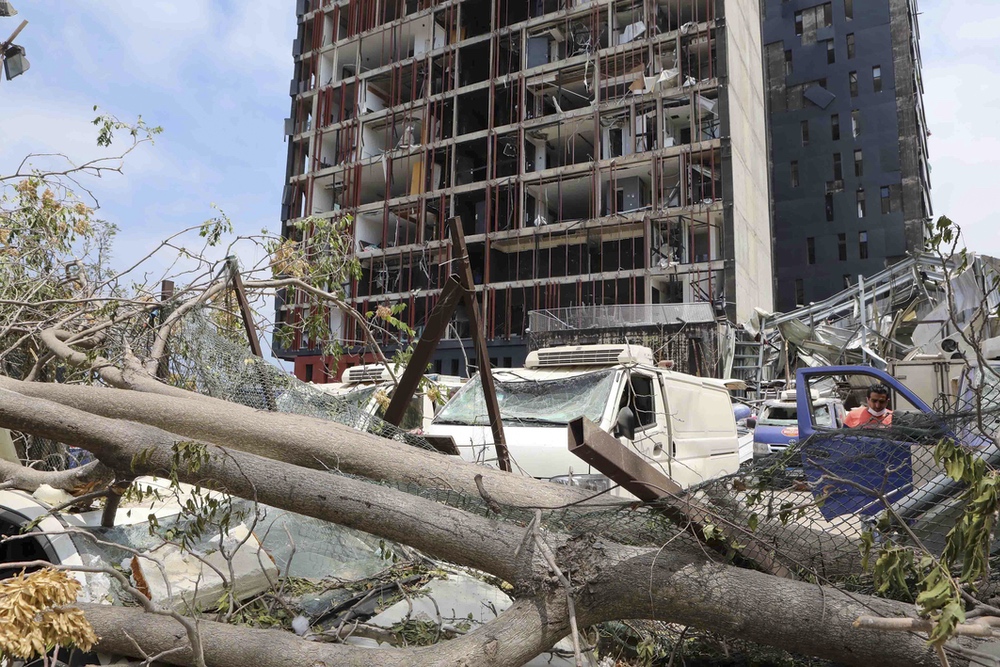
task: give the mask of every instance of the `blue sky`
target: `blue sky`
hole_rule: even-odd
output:
[[[140,115],[165,129],[154,145],[127,161],[124,176],[111,175],[95,185],[104,216],[122,228],[116,252],[119,262],[135,258],[171,232],[214,216],[213,202],[227,212],[240,232],[276,231],[287,147],[283,137],[283,120],[289,113],[288,85],[292,74],[291,43],[295,33],[294,0],[12,0],[20,15],[0,20],[2,39],[24,18],[30,22],[17,42],[26,47],[32,70],[14,81],[0,81],[0,102],[5,124],[0,136],[0,172],[9,173],[25,153],[59,151],[81,158],[94,155],[93,105],[128,120]],[[1000,257],[1000,236],[995,219],[997,182],[991,164],[1000,151],[1000,122],[991,117],[1000,106],[1000,4],[993,0],[966,0],[960,3],[924,0],[920,7],[927,117],[932,134],[930,144],[935,214],[945,213],[963,225],[970,249]]]
[[[121,230],[115,253],[120,263],[133,259],[170,233],[214,216],[213,203],[223,209],[242,233],[258,233],[262,227],[277,231],[286,155],[282,122],[289,112],[288,84],[292,73],[291,43],[295,33],[294,1],[254,0],[206,2],[190,0],[13,0],[19,15],[0,20],[1,40],[24,18],[30,22],[16,42],[24,46],[32,68],[16,80],[0,82],[0,103],[6,127],[0,135],[0,172],[10,173],[25,153],[61,151],[79,159],[101,154],[95,145],[94,104],[126,121],[139,116],[165,128],[153,147],[145,147],[126,161],[123,176],[112,174],[92,185],[101,205],[101,216],[118,224]]]

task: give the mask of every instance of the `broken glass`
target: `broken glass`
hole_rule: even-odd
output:
[[[615,378],[616,370],[604,370],[596,372],[549,380],[495,380],[497,398],[503,423],[516,426],[539,425],[563,426],[582,415],[599,424],[608,404]],[[480,379],[476,377],[468,382],[441,412],[435,420],[436,424],[489,425],[485,401]]]

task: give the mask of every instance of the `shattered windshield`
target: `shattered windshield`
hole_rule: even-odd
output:
[[[762,411],[758,423],[765,423],[782,424],[788,422],[797,422],[797,407],[794,405],[772,405],[765,407]]]
[[[379,387],[376,384],[355,389],[341,396],[340,399],[352,406],[362,409],[367,409],[370,400]]]
[[[583,415],[595,422],[599,422],[608,403],[614,381],[616,370],[607,370],[565,378],[546,380],[495,381],[501,416],[504,423],[518,425],[565,426],[568,422]],[[468,382],[437,416],[434,424],[489,425],[484,396],[479,377]]]

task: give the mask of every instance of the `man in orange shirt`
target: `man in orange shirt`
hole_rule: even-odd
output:
[[[849,411],[845,419],[845,426],[851,428],[869,428],[890,427],[892,420],[892,411],[888,409],[889,390],[885,385],[878,384],[868,388],[867,405],[858,407]]]

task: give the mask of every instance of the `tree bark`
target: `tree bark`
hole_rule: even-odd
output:
[[[0,460],[0,480],[13,483],[13,487],[33,494],[42,484],[47,484],[53,487],[74,494],[91,486],[111,483],[114,479],[114,472],[99,462],[92,462],[80,467],[62,471],[49,471],[32,469],[15,463]]]
[[[677,558],[647,553],[614,566],[602,576],[577,603],[586,624],[618,618],[652,618],[701,628],[806,655],[812,655],[846,665],[876,665],[888,667],[907,667],[913,665],[940,666],[937,654],[926,642],[926,637],[913,633],[885,632],[855,629],[852,624],[859,616],[915,617],[914,605],[865,595],[854,595],[834,587],[784,579],[758,572],[705,561],[679,562]],[[975,641],[954,642],[954,646],[975,647]],[[965,664],[956,658],[951,664]]]
[[[503,504],[539,507],[556,507],[584,501],[592,495],[577,488],[539,482],[523,475],[514,475],[483,466],[471,467],[460,459],[422,450],[406,444],[359,431],[338,423],[304,416],[267,412],[187,392],[182,396],[166,396],[126,390],[45,383],[23,382],[0,376],[0,386],[27,396],[45,399],[95,415],[137,421],[195,440],[201,440],[310,468],[334,469],[375,480],[445,488],[476,497],[479,493],[474,480],[475,473],[483,475],[485,486],[492,497]]]
[[[221,489],[235,495],[361,530],[415,547],[435,557],[488,572],[514,584],[519,599],[508,612],[466,636],[425,649],[390,649],[368,652],[337,646],[321,646],[284,634],[201,622],[209,667],[253,663],[262,667],[279,664],[416,665],[519,665],[565,636],[570,628],[565,591],[551,576],[526,527],[475,514],[385,486],[209,444],[207,457],[195,471],[183,464],[173,469],[179,480]],[[709,561],[705,553],[680,539],[657,549],[630,547],[590,535],[543,534],[571,584],[580,626],[613,619],[650,618],[688,625],[847,664],[935,665],[937,659],[917,636],[854,629],[851,624],[859,615],[911,616],[913,606],[865,596],[850,597],[838,589],[792,581]],[[85,447],[111,468],[137,474],[163,473],[174,466],[176,442],[186,439],[153,426],[98,416],[60,404],[0,389],[0,425]],[[137,656],[130,636],[150,655],[187,641],[175,622],[126,608],[86,607],[102,639],[101,650]],[[475,475],[485,472],[483,467],[457,462],[440,469],[436,486],[475,488]],[[532,498],[531,492],[555,485],[524,478],[520,487]],[[368,458],[388,457],[389,449],[367,448]],[[222,418],[214,405],[202,418],[208,422]],[[437,454],[413,450],[417,459],[444,459]],[[187,664],[180,654],[170,659]]]

